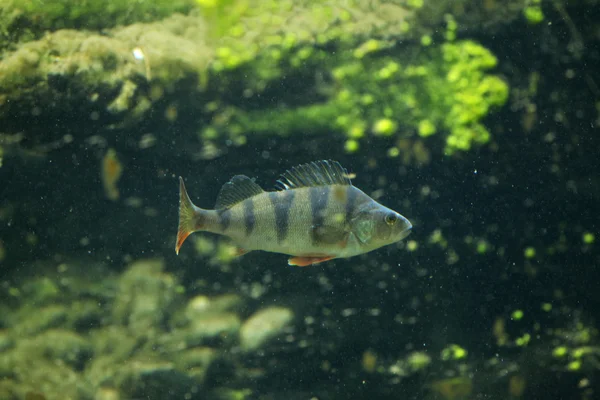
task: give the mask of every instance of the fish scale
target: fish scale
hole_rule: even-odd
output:
[[[302,266],[314,264],[336,258],[347,257],[365,253],[400,240],[407,236],[412,228],[411,222],[400,214],[378,203],[352,184],[345,169],[336,161],[318,161],[298,166],[286,171],[278,181],[279,191],[266,192],[250,178],[238,174],[222,187],[214,210],[201,209],[192,203],[180,177],[180,214],[176,248],[177,253],[185,240],[192,232],[206,231],[229,237],[239,248],[240,255],[254,249],[291,255],[288,264]]]

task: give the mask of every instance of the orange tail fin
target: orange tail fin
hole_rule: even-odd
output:
[[[186,190],[183,179],[179,176],[180,188],[179,217],[178,231],[175,249],[177,255],[183,243],[190,234],[200,229],[202,225],[201,221],[202,217],[202,212],[203,210],[195,206],[190,199]]]

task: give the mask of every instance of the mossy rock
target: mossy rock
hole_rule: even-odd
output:
[[[490,72],[497,60],[486,48],[472,41],[455,41],[450,36],[456,32],[456,21],[446,15],[447,37],[415,41],[418,9],[425,6],[423,2],[349,1],[345,7],[309,0],[299,2],[283,1],[234,0],[230,1],[198,1],[199,15],[176,15],[151,24],[135,24],[100,35],[88,32],[61,30],[6,54],[0,69],[0,104],[4,105],[0,120],[10,119],[9,131],[30,118],[32,112],[50,117],[79,115],[91,125],[104,124],[111,128],[125,124],[148,123],[148,117],[168,125],[177,119],[178,112],[194,115],[192,123],[201,128],[199,138],[204,143],[229,140],[237,144],[245,144],[251,135],[332,135],[347,139],[347,151],[358,151],[362,138],[369,135],[428,141],[437,139],[447,153],[469,150],[473,144],[486,143],[491,136],[481,121],[495,107],[502,106],[508,95],[508,86]]]
[[[48,118],[55,119],[62,114],[83,118],[91,125],[100,120],[107,125],[124,120],[138,121],[145,116],[152,104],[161,100],[165,92],[173,92],[176,86],[187,84],[187,88],[195,86],[199,72],[205,69],[210,59],[210,51],[203,40],[205,27],[199,18],[176,15],[163,21],[149,24],[136,24],[114,30],[109,36],[84,31],[62,30],[49,34],[43,39],[26,43],[13,52],[5,53],[3,61],[0,65],[0,119],[10,120],[4,129],[22,129],[23,124],[32,117],[41,120]],[[175,47],[181,52],[172,52]],[[138,53],[144,56],[136,58]]]
[[[115,0],[100,1],[96,0],[54,0],[50,1],[38,0],[4,0],[0,12],[0,49],[13,46],[17,41],[26,41],[40,38],[44,32],[65,29],[92,30],[108,29],[117,26],[141,22],[149,22],[161,19],[176,12],[187,13],[196,8],[195,2],[191,0],[167,0],[137,1]]]

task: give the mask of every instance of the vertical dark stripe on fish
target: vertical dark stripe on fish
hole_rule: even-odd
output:
[[[351,221],[354,212],[356,208],[357,198],[358,191],[352,186],[347,186],[346,189],[347,193],[346,193],[345,216],[345,223],[349,223]]]
[[[246,236],[249,236],[252,232],[254,228],[255,224],[254,203],[253,198],[249,198],[243,201],[244,225],[245,223]]]
[[[286,191],[273,192],[269,192],[269,198],[274,208],[276,230],[278,243],[282,243],[287,237],[289,229],[289,215],[293,202],[295,194],[293,190],[284,190]]]
[[[325,218],[325,214],[331,188],[328,186],[321,186],[317,187],[313,187],[309,188],[309,195],[311,208],[313,229],[311,230],[312,240],[314,244],[318,244],[319,232],[323,225]]]
[[[225,209],[223,210],[218,212],[219,221],[218,221],[222,232],[225,232],[229,226],[231,221],[231,210],[229,209]]]

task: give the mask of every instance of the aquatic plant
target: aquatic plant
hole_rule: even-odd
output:
[[[294,30],[269,35],[249,46],[244,39],[251,31],[256,36],[263,36],[247,27],[241,13],[240,2],[226,1],[204,6],[212,18],[230,28],[230,35],[220,41],[211,69],[213,80],[236,85],[243,96],[261,103],[250,108],[231,102],[223,92],[222,99],[211,102],[205,111],[211,115],[211,123],[202,130],[202,139],[216,139],[224,136],[245,143],[247,134],[282,135],[319,133],[346,136],[346,151],[353,152],[359,150],[361,140],[369,135],[379,136],[416,137],[445,136],[446,153],[469,150],[473,144],[489,142],[490,134],[481,121],[493,108],[503,105],[508,96],[508,86],[503,80],[486,72],[495,67],[497,61],[493,54],[476,42],[468,40],[454,41],[456,25],[452,17],[447,17],[447,41],[434,44],[430,36],[423,36],[418,56],[395,40],[373,37],[366,39],[351,30],[358,25],[351,13],[338,15],[345,22],[326,30],[319,26],[319,33],[301,26]],[[324,25],[330,23],[335,11],[325,6],[310,5],[304,12]],[[294,87],[295,93],[279,93],[277,87],[295,80],[308,81],[306,88]],[[404,8],[402,18],[402,31],[410,30],[410,8]],[[265,20],[266,24],[286,21],[286,15],[280,13]],[[275,96],[279,98],[276,104],[262,102],[258,98]],[[226,7],[236,10],[223,22]]]
[[[178,107],[174,93],[185,87],[196,100],[201,142],[230,140],[234,144],[246,143],[250,135],[330,135],[345,141],[345,151],[356,152],[369,136],[387,137],[395,140],[388,156],[400,156],[400,146],[409,146],[416,160],[428,160],[434,143],[442,143],[447,154],[469,150],[473,145],[486,143],[491,137],[482,121],[494,107],[502,106],[508,95],[508,87],[503,80],[489,72],[496,64],[495,56],[481,45],[471,40],[456,40],[459,24],[453,17],[445,16],[446,31],[443,35],[421,34],[424,30],[416,16],[426,2],[375,2],[348,1],[344,7],[318,1],[195,0],[199,15],[176,15],[159,22],[114,29],[109,36],[61,29],[43,39],[27,43],[14,52],[5,52],[0,72],[0,100],[10,105],[3,112],[13,115],[21,103],[34,99],[42,110],[46,103],[72,102],[97,118],[106,114],[132,122],[140,121],[151,113],[164,115],[168,124],[177,119]],[[77,7],[57,2],[48,13],[46,30],[58,29],[52,16],[63,16],[67,27],[78,27],[81,22],[88,29],[101,26],[88,19],[96,16],[88,1]],[[120,2],[113,0],[99,16],[122,11],[129,19],[117,19],[116,24],[147,20],[178,9],[189,10],[189,4],[182,0],[162,9],[160,2],[149,8],[119,8]],[[24,17],[31,18],[36,11],[27,2],[22,8]],[[160,103],[165,112],[151,108]]]
[[[31,399],[23,394],[35,390],[49,399],[91,399],[137,398],[154,399],[209,398],[241,398],[243,386],[229,383],[213,385],[206,381],[208,370],[219,363],[231,364],[225,355],[235,348],[242,348],[243,352],[235,351],[239,361],[244,363],[268,349],[273,349],[294,323],[295,311],[281,306],[249,309],[248,299],[238,294],[188,294],[176,276],[167,272],[163,260],[136,260],[119,276],[97,264],[87,265],[87,271],[78,264],[63,264],[50,267],[52,272],[39,272],[46,267],[37,265],[39,276],[27,278],[8,293],[1,291],[0,368],[0,398],[4,400]],[[235,366],[235,370],[243,373],[244,367]]]
[[[6,39],[5,46],[19,39],[28,40],[39,37],[46,31],[55,31],[61,29],[82,29],[91,30],[102,29],[139,22],[147,22],[160,19],[177,12],[186,13],[194,8],[194,0],[164,0],[142,1],[110,0],[105,1],[85,0],[74,2],[70,0],[55,0],[51,1],[35,0],[4,0],[0,11],[0,48],[4,47],[1,38]]]
[[[541,22],[544,20],[544,16],[543,11],[541,5],[541,0],[530,0],[523,10],[523,14],[528,22],[533,25]]]

